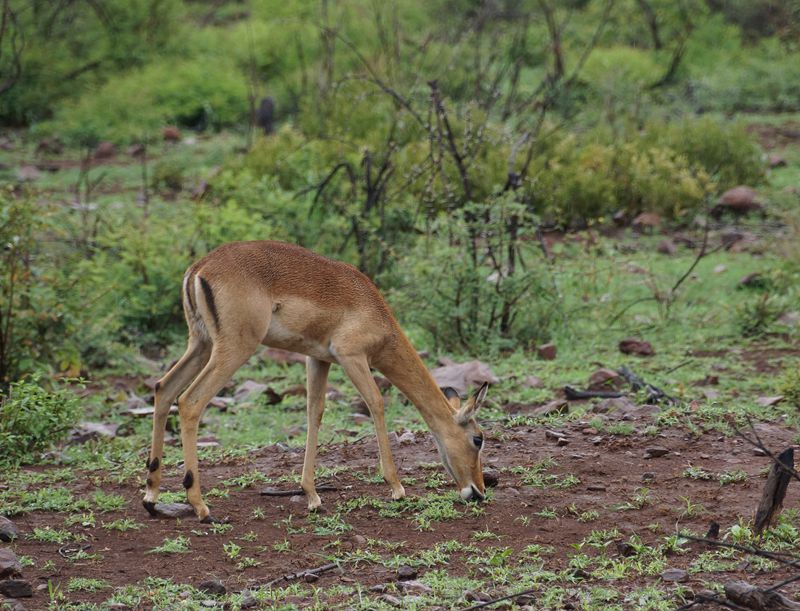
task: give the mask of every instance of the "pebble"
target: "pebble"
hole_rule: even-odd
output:
[[[655,473],[651,472],[646,472],[642,474],[641,479],[642,482],[653,482],[657,479]]]
[[[0,594],[10,598],[25,598],[33,596],[33,589],[30,583],[27,581],[19,579],[8,579],[0,582]]]
[[[649,459],[663,456],[669,453],[669,450],[661,446],[652,446],[645,449],[644,454],[644,459]]]
[[[10,520],[4,516],[0,516],[0,541],[6,542],[10,542],[18,538],[19,534],[16,525]]]
[[[396,607],[400,607],[402,603],[400,599],[392,595],[388,594],[383,594],[377,599],[388,604]]]
[[[0,578],[11,577],[21,575],[22,567],[15,554],[9,549],[0,549]]]
[[[418,574],[417,570],[407,565],[403,565],[398,568],[397,573],[397,580],[404,581],[413,580],[417,578]]]
[[[661,573],[662,580],[667,581],[680,582],[685,581],[688,577],[687,571],[681,569],[673,568],[669,568]]]
[[[197,586],[199,590],[209,594],[216,595],[226,595],[226,587],[221,581],[217,580],[207,580],[202,582]]]
[[[397,587],[404,592],[410,592],[422,594],[428,594],[433,592],[431,587],[416,580],[409,580],[407,581],[401,581],[397,583]]]
[[[601,484],[591,484],[586,487],[590,491],[606,491],[606,486]]]

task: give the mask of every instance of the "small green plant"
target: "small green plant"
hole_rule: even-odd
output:
[[[124,508],[126,504],[125,498],[120,495],[112,493],[106,493],[98,489],[93,496],[93,500],[99,511],[105,513],[118,510]]]
[[[742,337],[759,337],[764,335],[781,314],[783,310],[783,306],[776,297],[766,292],[759,296],[743,303],[736,309],[736,322]]]
[[[252,510],[251,514],[251,518],[255,520],[261,520],[265,519],[265,513],[262,507],[257,507]]]
[[[284,553],[289,553],[291,550],[291,542],[287,539],[282,540],[284,541],[273,543],[272,549],[277,552]]]
[[[50,543],[63,544],[72,540],[80,540],[86,538],[81,535],[74,535],[68,531],[55,529],[48,526],[46,527],[34,527],[32,533],[28,535],[29,539],[42,542]]]
[[[229,532],[233,529],[233,525],[229,523],[224,523],[218,522],[211,525],[210,530],[213,534],[217,535],[221,535]]]
[[[156,553],[161,554],[188,553],[190,550],[190,541],[187,537],[180,535],[173,539],[165,538],[162,545],[145,552],[146,554]]]
[[[778,392],[783,395],[785,400],[796,408],[800,408],[800,369],[794,363],[786,368],[778,384]]]
[[[101,579],[74,577],[69,580],[67,587],[67,591],[72,592],[82,591],[85,592],[96,592],[110,587],[111,585],[108,581]]]
[[[714,475],[711,473],[700,467],[696,467],[690,464],[682,473],[683,477],[698,480],[710,480],[714,479]]]
[[[229,560],[235,560],[239,555],[242,549],[239,545],[232,541],[223,544],[223,549],[225,553]]]
[[[683,508],[679,510],[681,517],[693,517],[705,513],[706,511],[705,507],[699,503],[693,503],[688,496],[684,496],[680,497],[683,502]]]
[[[122,518],[106,523],[102,523],[102,528],[110,530],[116,530],[122,532],[141,529],[144,525],[130,518]]]
[[[747,481],[749,477],[747,473],[740,469],[731,471],[718,474],[718,479],[721,485],[727,485],[733,483],[738,483]]]
[[[615,506],[614,509],[618,511],[640,510],[641,509],[650,502],[650,490],[644,486],[636,489],[633,496],[630,500]]]

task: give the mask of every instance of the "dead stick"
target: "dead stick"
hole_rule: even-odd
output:
[[[800,603],[791,600],[773,590],[767,590],[739,580],[734,580],[725,583],[725,593],[727,598],[737,604],[743,605],[746,609],[752,609],[758,611],[766,611],[770,610],[779,611],[800,611]]]
[[[296,489],[282,490],[274,488],[266,488],[260,491],[260,495],[265,496],[278,497],[282,497],[300,495],[305,495],[305,491],[301,489]],[[319,492],[334,491],[339,490],[336,486],[329,484],[321,484],[316,486],[315,490]]]
[[[760,534],[772,524],[781,510],[791,476],[791,472],[784,468],[794,469],[794,450],[790,447],[782,452],[773,463],[763,491],[762,498],[756,511],[754,525],[756,534]]]
[[[299,571],[295,573],[287,574],[272,580],[259,587],[270,588],[279,583],[293,581],[302,578],[307,575],[319,575],[330,570],[337,568],[340,566],[336,563],[329,563],[316,568]]]

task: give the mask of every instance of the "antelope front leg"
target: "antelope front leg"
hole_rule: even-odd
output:
[[[368,363],[364,357],[357,357],[350,359],[342,359],[340,356],[339,361],[365,401],[371,413],[376,431],[381,467],[384,478],[392,489],[392,498],[396,500],[404,497],[405,493],[396,469],[391,452],[385,421],[383,398],[372,376]]]
[[[308,500],[308,511],[314,511],[322,504],[315,488],[315,462],[317,449],[319,428],[322,420],[325,404],[325,394],[330,363],[307,356],[307,433],[305,453],[301,484],[302,488],[305,492]]]

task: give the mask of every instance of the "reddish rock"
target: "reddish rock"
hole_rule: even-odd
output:
[[[601,368],[590,375],[588,386],[590,390],[607,390],[611,389],[616,390],[621,388],[624,384],[623,378],[614,370],[607,368]]]
[[[783,156],[776,154],[770,154],[767,160],[768,167],[773,169],[780,167],[785,167],[788,165],[786,160]]]
[[[182,138],[180,129],[178,127],[169,125],[171,126],[165,126],[162,131],[162,134],[164,141],[171,142],[179,142]]]
[[[537,349],[537,356],[544,360],[555,360],[557,355],[557,348],[555,344],[550,343],[539,346]]]
[[[658,244],[657,251],[661,254],[672,256],[677,253],[677,247],[674,241],[670,239],[665,239]]]
[[[737,186],[725,192],[719,199],[716,205],[712,208],[711,213],[713,217],[718,218],[727,213],[739,216],[746,215],[753,212],[759,212],[763,210],[763,206],[758,200],[758,194],[753,188],[745,186]]]
[[[649,342],[633,338],[626,338],[619,343],[619,350],[625,354],[641,356],[651,356],[655,354],[655,352],[652,346]]]
[[[144,156],[146,152],[146,148],[144,144],[139,143],[135,143],[128,147],[127,151],[128,155],[135,158],[139,158]]]
[[[640,231],[649,230],[651,231],[661,225],[661,217],[657,213],[649,212],[642,212],[634,218],[632,224],[633,228]]]
[[[113,142],[107,141],[101,141],[96,145],[93,155],[94,159],[100,160],[113,158],[116,154],[116,147]]]

